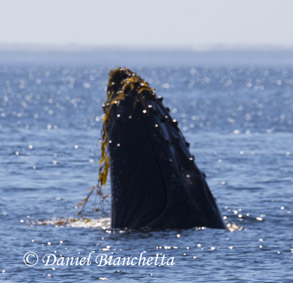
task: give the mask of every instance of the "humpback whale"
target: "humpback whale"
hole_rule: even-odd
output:
[[[189,146],[178,126],[178,122],[170,116],[168,108],[164,107],[162,100],[150,85],[134,72],[126,68],[117,68],[109,73],[109,80],[107,90],[107,99],[103,106],[104,116],[102,135],[102,157],[101,157],[98,183],[101,186],[105,185],[109,169],[111,178],[111,228],[125,228],[182,229],[196,227],[226,228],[215,200],[207,184],[205,174],[199,170],[189,150]]]

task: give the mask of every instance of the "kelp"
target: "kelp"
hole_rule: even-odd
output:
[[[113,105],[119,105],[121,101],[125,98],[126,94],[129,94],[133,92],[137,92],[138,96],[134,103],[134,108],[139,100],[146,107],[143,97],[146,93],[150,95],[155,96],[155,90],[150,88],[149,84],[134,72],[126,68],[118,68],[109,72],[109,79],[107,89],[107,97],[105,102],[103,106],[104,112],[103,124],[101,134],[102,137],[101,142],[101,157],[99,163],[99,172],[98,181],[96,185],[91,187],[90,191],[86,197],[82,201],[77,204],[83,208],[79,213],[80,214],[83,212],[84,208],[88,201],[91,196],[95,191],[96,195],[96,199],[99,195],[100,199],[100,209],[95,208],[95,211],[104,211],[104,201],[110,194],[104,195],[102,188],[106,185],[108,173],[110,165],[110,158],[108,152],[109,139],[107,131],[107,127],[109,122]]]

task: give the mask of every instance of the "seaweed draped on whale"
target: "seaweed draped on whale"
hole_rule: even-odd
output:
[[[126,68],[118,68],[111,71],[107,91],[107,98],[103,108],[105,113],[102,134],[101,165],[99,173],[98,187],[105,185],[109,168],[110,168],[112,201],[111,206],[111,228],[157,228],[161,229],[170,228],[185,228],[198,227],[225,228],[221,215],[206,181],[205,176],[197,167],[189,150],[189,146],[178,126],[177,121],[172,118],[162,102],[162,98],[157,96],[154,90],[137,74]]]

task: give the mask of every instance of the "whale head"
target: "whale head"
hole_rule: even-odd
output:
[[[162,98],[157,96],[155,91],[150,85],[134,72],[126,68],[118,68],[110,72],[107,90],[107,97],[103,107],[105,115],[103,124],[102,145],[102,156],[99,180],[102,185],[106,182],[108,171],[110,169],[112,199],[111,210],[112,228],[140,228],[144,227],[155,228],[187,228],[205,226],[215,228],[224,228],[224,224],[214,199],[205,180],[205,176],[194,163],[194,159],[189,150],[189,146],[179,128],[176,120],[171,117],[167,108],[163,106]]]

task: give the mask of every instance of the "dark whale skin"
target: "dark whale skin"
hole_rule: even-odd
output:
[[[108,93],[116,94],[108,102],[104,108],[109,108],[109,102],[112,102],[106,126],[108,138],[108,152],[110,159],[111,189],[112,196],[111,211],[111,228],[131,228],[182,229],[196,227],[226,228],[218,208],[205,179],[205,175],[197,167],[189,150],[189,146],[179,128],[176,121],[172,119],[162,102],[149,88],[144,89],[139,82],[133,83],[131,87],[125,86],[128,77],[135,76],[144,81],[134,73],[127,69],[119,68],[112,72],[108,86]],[[116,102],[115,97],[119,95],[123,87],[124,97]]]

